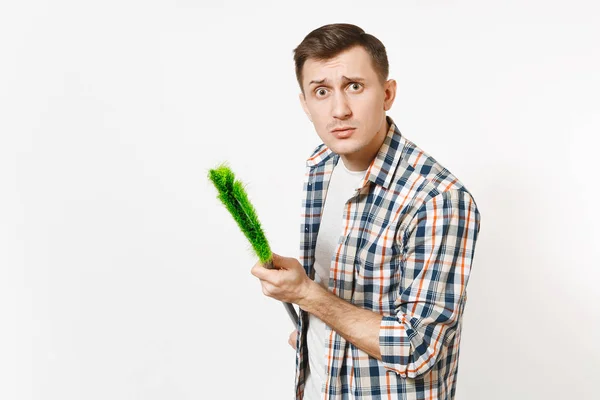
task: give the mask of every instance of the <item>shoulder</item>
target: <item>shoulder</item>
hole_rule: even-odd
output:
[[[415,198],[421,199],[419,207],[429,202],[434,198],[443,197],[447,199],[460,199],[472,201],[475,208],[477,207],[473,196],[461,180],[435,158],[413,142],[405,138],[405,145],[404,150],[396,176],[396,185],[405,185],[408,180],[417,183],[414,193]]]

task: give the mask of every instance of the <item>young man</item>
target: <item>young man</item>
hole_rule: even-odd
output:
[[[451,172],[401,134],[392,118],[386,115],[395,98],[396,82],[388,79],[387,55],[382,42],[350,23],[322,26],[310,33],[295,50],[296,73],[301,90],[299,101],[323,142],[313,151],[307,162],[301,230],[300,260],[274,254],[275,270],[267,270],[258,263],[250,271],[261,280],[263,293],[278,300],[298,304],[300,318],[297,328],[290,336],[290,343],[296,350],[295,399],[453,399],[455,393],[463,310],[467,299],[466,289],[480,226],[480,214],[470,192]]]

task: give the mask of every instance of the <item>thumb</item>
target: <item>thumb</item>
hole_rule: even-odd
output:
[[[272,255],[272,259],[273,265],[277,267],[278,268],[284,268],[287,257],[282,256],[273,252]]]
[[[282,263],[283,259],[283,257],[273,252],[272,253],[272,263],[277,266],[278,265]]]

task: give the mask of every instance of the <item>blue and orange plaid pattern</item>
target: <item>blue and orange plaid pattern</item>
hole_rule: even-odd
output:
[[[341,235],[330,265],[329,291],[354,305],[382,314],[379,338],[382,361],[367,354],[326,325],[326,337],[324,399],[453,399],[455,395],[463,311],[467,297],[466,289],[472,265],[476,242],[480,227],[480,215],[473,197],[453,174],[400,133],[391,117],[385,116],[390,126],[385,140],[368,169],[361,187],[346,204]],[[320,144],[306,161],[300,244],[300,260],[309,278],[314,279],[314,254],[322,209],[333,169],[340,157],[324,144]],[[306,339],[308,314],[300,308],[296,349],[295,400],[303,399],[308,356]]]

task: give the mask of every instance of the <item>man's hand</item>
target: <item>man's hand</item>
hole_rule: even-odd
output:
[[[296,344],[298,332],[296,328],[290,335],[288,341],[288,342],[293,349],[296,350]]]
[[[283,256],[273,253],[273,264],[276,269],[266,269],[259,260],[251,269],[251,273],[260,279],[262,287],[263,294],[283,302],[298,304],[307,296],[310,287],[313,282],[307,275],[303,267],[297,259]]]

